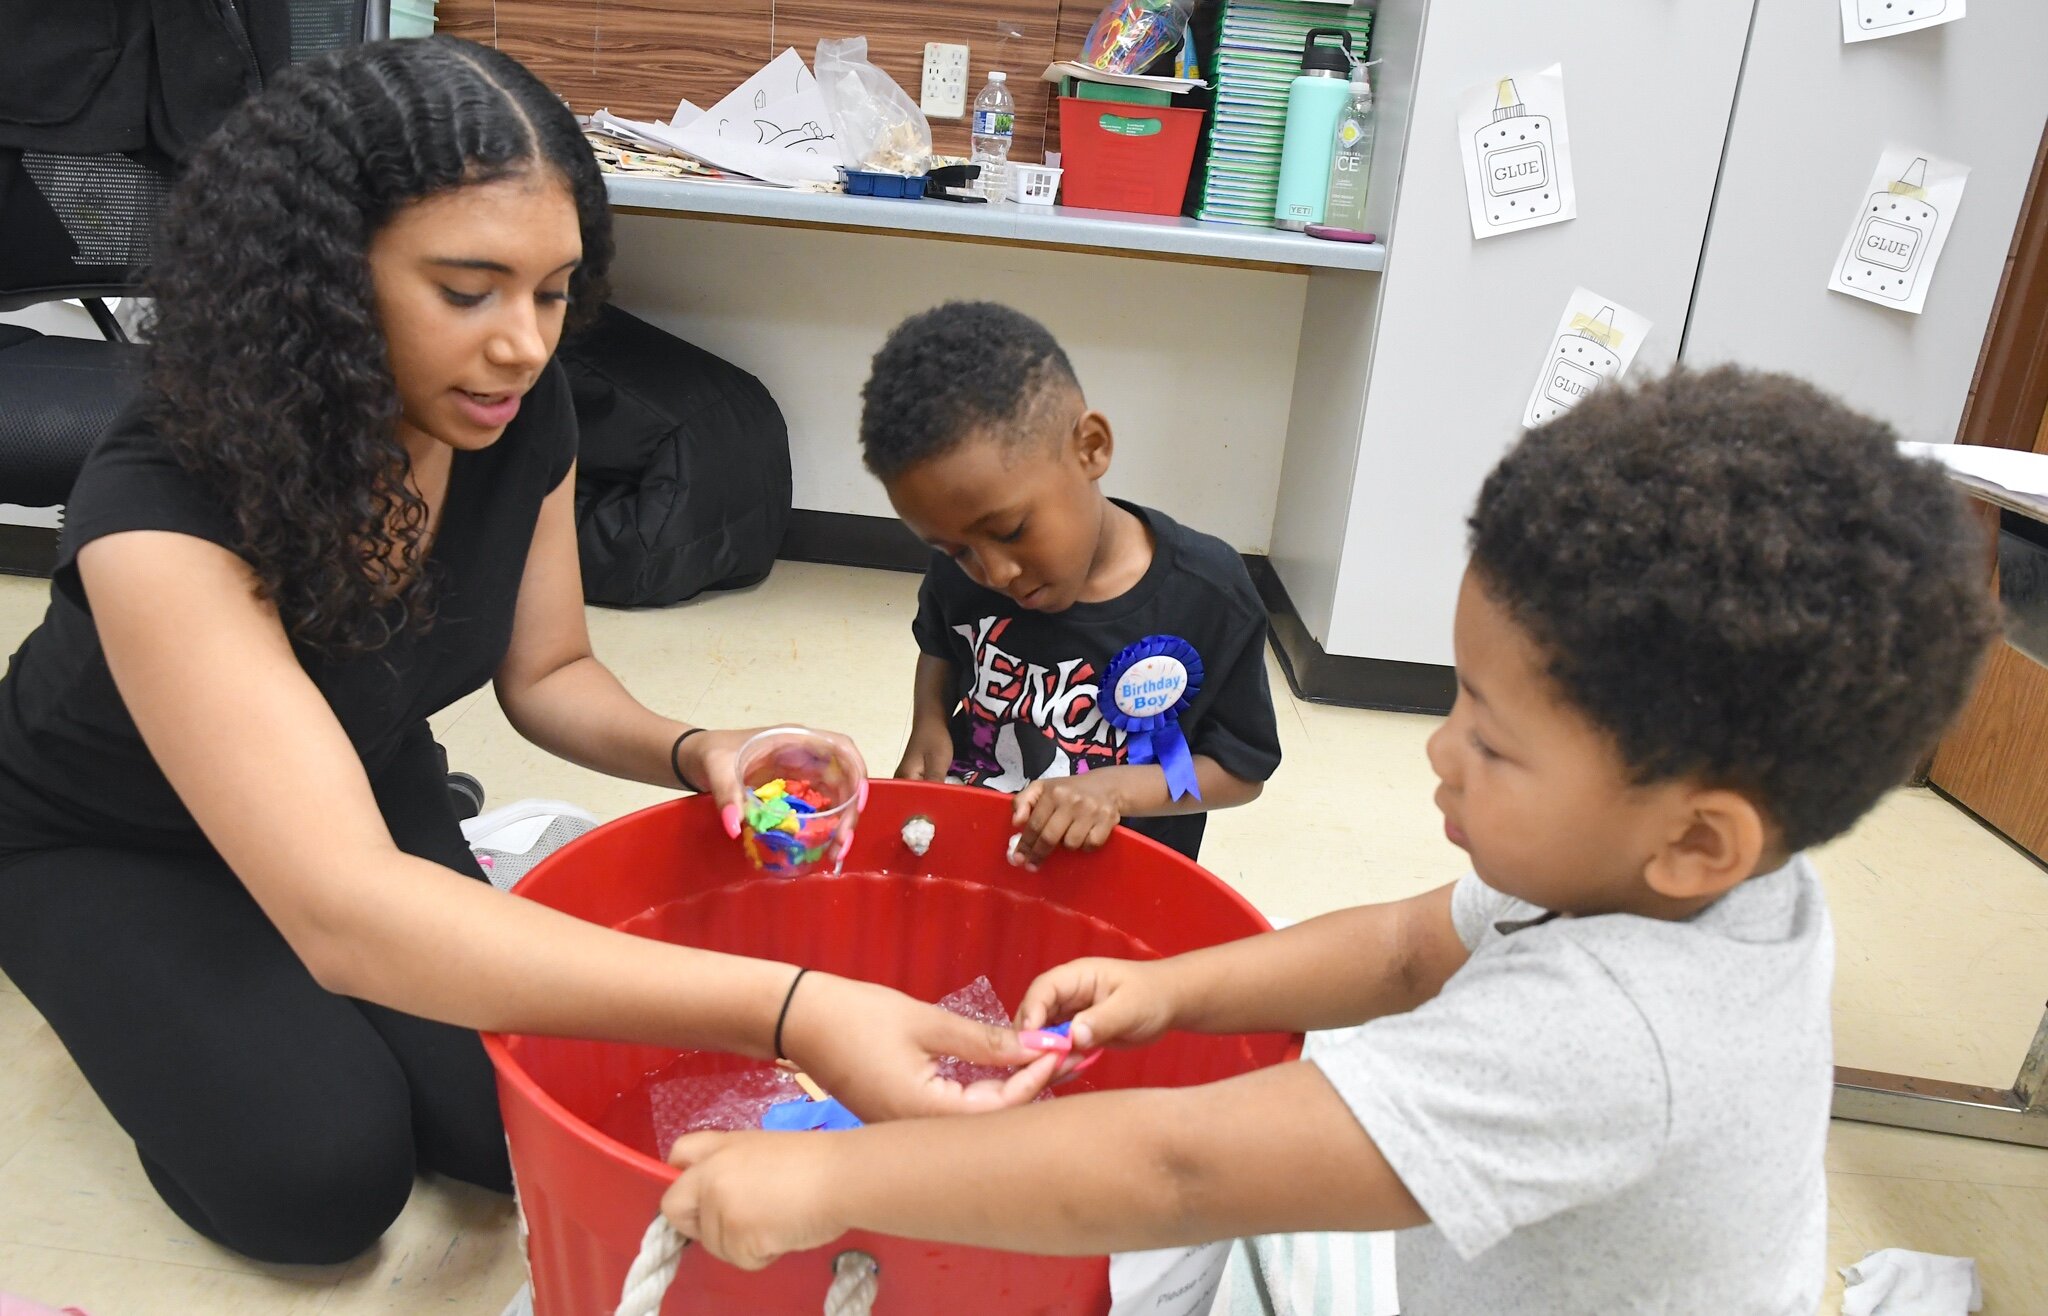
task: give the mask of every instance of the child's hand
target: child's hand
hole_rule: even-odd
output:
[[[1069,962],[1039,976],[1028,988],[1014,1020],[1018,1030],[1035,1030],[1062,1019],[1072,1020],[1069,1036],[1074,1048],[1055,1077],[1065,1077],[1085,1058],[1083,1053],[1105,1046],[1131,1047],[1149,1043],[1172,1027],[1177,1006],[1165,962],[1090,958]]]
[[[824,1246],[849,1228],[831,1206],[827,1169],[835,1141],[845,1135],[830,1133],[705,1132],[687,1135],[677,1141],[668,1155],[669,1163],[685,1171],[663,1195],[662,1211],[679,1235],[698,1242],[721,1260],[747,1270],[759,1270],[786,1253]]]
[[[948,774],[954,756],[950,730],[942,723],[934,728],[913,728],[912,735],[894,775],[897,779],[943,782]]]
[[[1034,781],[1015,797],[1011,825],[1021,829],[1021,839],[1016,848],[1016,861],[1021,864],[1038,864],[1056,849],[1095,850],[1106,844],[1122,817],[1122,803],[1114,778],[1106,773],[1093,773]]]
[[[1014,1031],[966,1019],[884,987],[822,973],[806,974],[792,999],[783,1034],[787,1055],[834,1097],[866,1121],[990,1110],[1030,1102],[1050,1081],[1067,1044],[1059,1041],[1057,1050],[1027,1047]],[[972,1063],[1015,1069],[1007,1078],[964,1085],[940,1075],[939,1060],[950,1055]]]

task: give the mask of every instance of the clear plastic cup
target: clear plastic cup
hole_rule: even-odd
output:
[[[820,872],[838,872],[854,837],[865,774],[859,760],[832,740],[802,727],[779,727],[761,731],[744,743],[737,755],[737,772],[747,792],[740,839],[750,864],[766,874],[791,877]]]

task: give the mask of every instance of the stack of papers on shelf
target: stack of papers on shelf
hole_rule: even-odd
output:
[[[725,172],[787,187],[837,183],[843,159],[829,111],[812,73],[795,49],[789,48],[707,111],[683,100],[669,122],[631,120],[600,110],[590,118],[588,126],[649,148],[670,151]]]
[[[1338,27],[1351,33],[1353,52],[1366,59],[1372,13],[1362,5],[1344,6],[1321,0],[1225,0],[1213,67],[1218,87],[1210,132],[1210,149],[1197,218],[1272,227],[1289,86],[1300,71],[1300,57],[1307,34],[1315,27]]]

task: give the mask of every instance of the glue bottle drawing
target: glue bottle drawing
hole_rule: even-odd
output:
[[[1845,257],[1840,276],[1843,284],[1868,294],[1904,302],[1912,295],[1924,254],[1938,220],[1938,211],[1925,200],[1926,158],[1915,158],[1896,181],[1867,198],[1855,239]]]
[[[1350,33],[1340,28],[1313,28],[1305,35],[1299,73],[1290,83],[1274,214],[1278,226],[1298,230],[1323,221],[1337,124],[1350,98],[1349,74],[1353,61]],[[1321,37],[1336,37],[1342,45],[1319,43]]]
[[[1476,133],[1474,147],[1485,184],[1486,218],[1491,225],[1506,225],[1560,212],[1563,194],[1556,184],[1552,127],[1549,115],[1529,115],[1511,78],[1499,80],[1492,121]]]
[[[1914,5],[1901,5],[1898,0],[1858,0],[1858,23],[1863,30],[1873,30],[1913,22],[1941,14],[1946,9],[1946,0],[1924,0]]]
[[[1525,419],[1529,429],[1541,425],[1569,411],[1600,384],[1618,375],[1622,361],[1613,348],[1617,340],[1612,306],[1604,306],[1591,320],[1577,319],[1555,343],[1543,387]]]

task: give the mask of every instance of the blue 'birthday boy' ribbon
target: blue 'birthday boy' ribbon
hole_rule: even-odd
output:
[[[1170,635],[1153,635],[1126,647],[1111,661],[1100,691],[1102,714],[1114,726],[1126,732],[1127,762],[1134,765],[1157,762],[1164,770],[1171,798],[1201,797],[1192,755],[1178,721],[1200,689],[1204,669],[1198,653],[1186,640]]]

